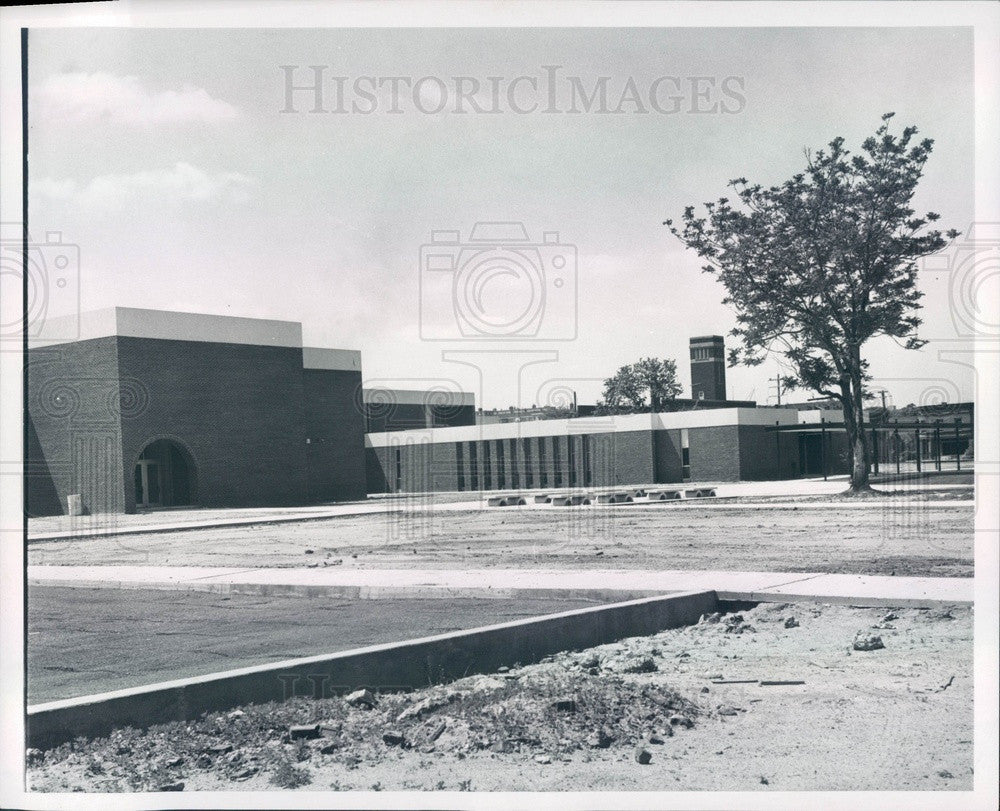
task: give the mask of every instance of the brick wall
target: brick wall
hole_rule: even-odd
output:
[[[311,502],[363,499],[367,493],[364,446],[364,416],[357,407],[356,397],[361,385],[361,371],[305,369],[302,374],[303,381],[307,476],[307,497]]]
[[[583,437],[579,435],[517,438],[512,447],[511,438],[455,443],[399,444],[402,487],[405,492],[418,492],[424,485],[435,491],[459,489],[457,443],[462,445],[463,489],[469,491],[526,488],[566,489],[576,487],[640,483],[653,481],[654,465],[652,431],[595,434],[587,437],[592,475],[589,483],[585,484]],[[369,492],[394,492],[397,488],[395,453],[397,445],[366,449],[366,473]]]
[[[367,432],[372,433],[418,429],[426,428],[426,406],[423,404],[379,403],[365,404]]]
[[[654,432],[655,476],[653,480],[657,483],[677,483],[683,481],[682,443],[680,430],[659,430]]]
[[[625,432],[592,434],[590,438],[593,478],[592,485],[597,486],[608,486],[646,483],[654,481],[653,431],[630,431]]]
[[[115,338],[100,338],[46,348],[29,350],[27,362],[28,442],[25,450],[27,505],[29,515],[59,514],[67,511],[67,495],[80,493],[84,510],[89,513],[121,512],[125,506],[127,480],[123,477],[121,447],[122,425],[137,418],[144,401],[142,383],[131,378],[119,383],[118,352]]]
[[[365,447],[365,478],[367,493],[384,493],[393,491],[388,475],[388,469],[389,459],[388,448],[382,447]]]
[[[196,488],[191,500],[203,506],[281,505],[307,502],[306,463],[302,350],[297,348],[118,337],[117,341],[120,375],[136,380],[145,388],[146,406],[134,419],[122,420],[122,454],[125,479],[131,484],[134,465],[145,445],[157,438],[172,439],[188,451],[196,469]],[[126,487],[125,511],[135,510],[134,487]]]
[[[458,489],[457,461],[456,443],[450,442],[448,443],[438,443],[428,448],[427,460],[432,491],[454,491]]]
[[[435,408],[434,415],[434,422],[435,426],[444,426],[451,427],[475,425],[475,405],[464,405],[462,406],[444,406]]]
[[[564,490],[573,487],[604,487],[658,483],[680,483],[683,479],[681,430],[673,429],[656,431],[609,432],[581,435],[514,438],[510,439],[449,443],[402,445],[400,452],[404,470],[403,483],[405,492],[418,492],[421,482],[428,481],[432,491],[459,490],[457,444],[462,445],[463,490],[533,489]],[[801,474],[797,435],[780,434],[780,460],[774,432],[763,426],[733,425],[688,429],[691,481],[728,481],[796,478]],[[366,455],[368,492],[392,492],[396,489],[394,448],[367,448]],[[847,472],[843,455],[847,448],[842,434],[831,434],[830,472]],[[583,466],[589,455],[590,479]]]
[[[736,425],[714,427],[692,428],[688,430],[691,481],[737,481],[740,477],[739,429]]]
[[[27,501],[27,516],[59,515],[63,513],[64,496],[61,497],[36,432],[33,421],[28,417],[25,457],[25,493]]]
[[[581,435],[516,438],[513,454],[511,439],[462,442],[465,491],[538,488],[553,490],[589,486],[602,487],[652,483],[677,483],[682,481],[681,430],[674,429],[658,431],[609,432]],[[782,433],[779,439],[765,426],[727,426],[688,429],[691,481],[727,481],[796,478],[799,474],[798,437]],[[459,489],[457,443],[438,443],[427,447],[420,443],[400,446],[404,491],[417,492],[425,481],[435,491]],[[395,491],[395,448],[369,448],[366,453],[369,492]],[[845,469],[842,460],[830,459],[830,471]],[[585,479],[584,461],[589,454],[590,479]],[[830,436],[842,452],[843,440]],[[780,441],[780,466],[776,442]],[[478,474],[473,477],[473,458]]]
[[[768,430],[763,426],[745,426],[739,426],[739,453],[741,478],[745,480],[768,480],[796,478],[799,474],[799,456],[797,436]]]

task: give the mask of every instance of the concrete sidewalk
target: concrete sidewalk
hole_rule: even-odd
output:
[[[973,578],[925,578],[813,573],[783,573],[726,571],[560,570],[486,569],[470,570],[368,569],[335,568],[309,569],[290,568],[274,569],[187,567],[89,566],[28,566],[28,585],[90,588],[180,590],[272,595],[287,594],[348,599],[493,597],[498,598],[583,596],[609,600],[686,591],[709,590],[718,592],[719,599],[756,601],[805,601],[872,606],[924,606],[973,603],[974,582]]]

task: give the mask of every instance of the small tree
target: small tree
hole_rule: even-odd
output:
[[[676,398],[681,391],[681,386],[677,381],[675,361],[668,359],[644,358],[634,364],[622,366],[612,377],[605,380],[603,397],[598,406],[599,413],[612,414],[637,413],[659,410],[665,402]]]
[[[642,407],[642,398],[632,365],[626,365],[619,368],[615,374],[604,381],[603,398],[597,403],[597,414],[619,414],[630,413]]]
[[[960,232],[927,229],[940,216],[932,212],[918,218],[910,204],[934,142],[928,138],[916,142],[917,127],[906,127],[898,137],[890,132],[891,113],[886,113],[874,135],[863,141],[861,154],[851,155],[840,136],[815,153],[806,152],[806,170],[777,186],[750,185],[744,177],[730,182],[739,200],[735,207],[726,197],[705,205],[705,217],[696,217],[693,205],[685,209],[680,226],[664,222],[681,241],[709,263],[702,269],[719,277],[728,294],[724,301],[736,308],[737,326],[732,332],[742,344],[730,352],[730,362],[757,366],[771,352],[782,353],[795,373],[782,381],[788,387],[805,387],[841,402],[851,455],[851,492],[869,490],[870,445],[863,426],[868,362],[862,357],[862,346],[874,336],[885,335],[901,340],[906,348],[917,349],[925,343],[916,336],[920,293],[916,284],[918,258],[941,251]]]

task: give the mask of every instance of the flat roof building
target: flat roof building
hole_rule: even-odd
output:
[[[476,491],[679,483],[687,481],[726,481],[794,478],[803,475],[822,475],[820,458],[828,473],[848,471],[844,435],[797,435],[776,430],[819,420],[819,414],[772,408],[722,408],[671,412],[515,422],[368,434],[365,441],[368,492]],[[825,451],[817,445],[826,442]]]
[[[70,495],[79,497],[83,512],[131,512],[142,508],[192,505],[223,506],[298,504],[364,498],[364,415],[356,404],[361,385],[361,357],[358,351],[303,346],[301,323],[119,307],[81,315],[73,339],[29,348],[27,360],[27,411],[26,482],[29,515],[65,513]]]
[[[820,414],[711,399],[674,400],[660,413],[530,420],[476,426],[474,396],[442,386],[421,390],[363,386],[361,355],[355,350],[304,346],[299,322],[118,307],[82,315],[63,331],[47,323],[47,333],[65,337],[29,347],[27,358],[26,492],[28,514],[107,513],[187,506],[295,505],[364,498],[368,493],[556,488],[781,478],[847,471],[847,455],[842,431],[830,430],[839,416],[826,411],[823,431],[810,430]]]

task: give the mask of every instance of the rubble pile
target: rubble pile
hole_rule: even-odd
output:
[[[310,761],[342,764],[347,769],[400,757],[407,751],[460,758],[483,752],[548,763],[582,752],[620,747],[626,751],[656,743],[693,725],[700,709],[674,691],[644,675],[658,671],[653,656],[633,653],[625,643],[605,647],[606,655],[570,653],[544,659],[540,664],[504,669],[493,675],[478,675],[416,692],[379,694],[368,689],[319,700],[303,698],[206,715],[195,721],[158,725],[144,732],[126,728],[104,739],[74,741],[47,752],[32,752],[32,765],[84,766],[90,790],[164,791],[184,789],[184,776],[192,771],[209,771],[236,784],[259,775],[268,775],[270,783],[287,788],[305,785],[309,778],[302,766]]]

